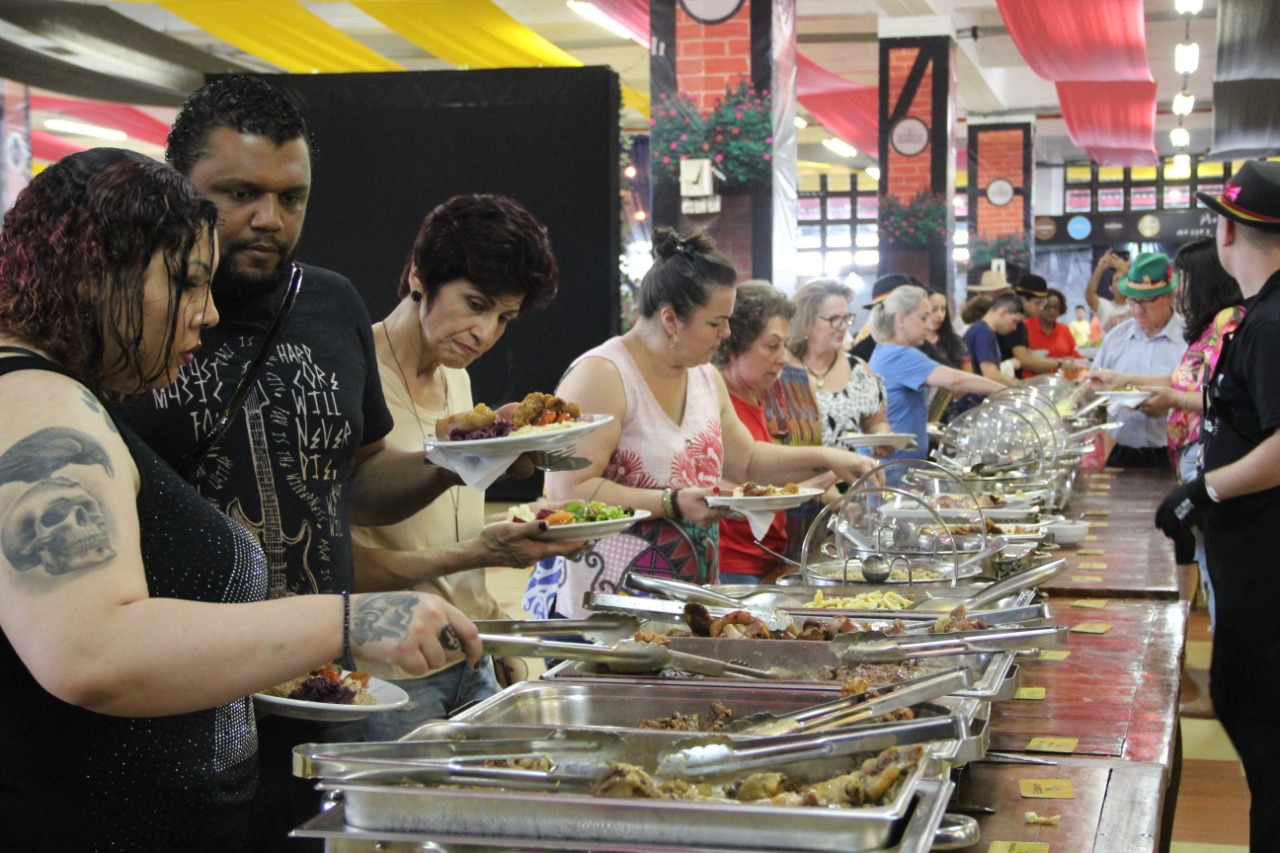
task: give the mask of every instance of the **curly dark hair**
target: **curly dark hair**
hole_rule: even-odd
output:
[[[730,335],[720,341],[712,363],[718,367],[724,367],[744,352],[759,338],[768,322],[775,316],[790,320],[796,314],[796,306],[781,292],[765,281],[751,280],[737,285],[735,304],[730,320]]]
[[[728,258],[716,250],[713,239],[700,229],[683,238],[671,227],[654,228],[652,239],[655,262],[642,279],[639,298],[641,314],[645,319],[655,316],[664,305],[670,305],[681,322],[688,322],[697,309],[707,304],[711,287],[733,287],[737,280],[737,272]]]
[[[1177,307],[1185,322],[1184,338],[1188,344],[1198,340],[1221,310],[1244,302],[1238,282],[1222,267],[1214,237],[1203,237],[1190,240],[1178,250],[1173,263],[1181,277]]]
[[[182,174],[189,175],[196,164],[209,154],[208,137],[216,127],[227,127],[241,134],[267,138],[277,146],[299,138],[304,140],[313,159],[316,153],[310,130],[298,107],[287,97],[256,75],[228,75],[216,78],[188,96],[173,124],[167,139],[166,160]]]
[[[0,236],[0,330],[38,347],[72,371],[93,392],[117,399],[144,391],[168,370],[143,364],[140,352],[145,273],[157,251],[162,255],[171,282],[169,316],[174,316],[189,257],[200,237],[215,241],[216,208],[185,178],[163,164],[136,152],[111,148],[96,148],[68,155],[34,178],[5,216]],[[135,386],[108,392],[103,388],[104,377],[132,377]],[[171,322],[165,336],[165,353],[172,350],[175,328]],[[108,342],[117,351],[110,363],[105,363]]]
[[[544,307],[555,298],[558,287],[558,267],[545,226],[517,201],[502,195],[456,195],[432,210],[419,227],[412,251],[403,267],[397,293],[401,300],[409,294],[411,273],[416,266],[418,279],[425,289],[429,306],[442,285],[458,279],[465,279],[489,296],[517,294],[523,297],[520,313]]]

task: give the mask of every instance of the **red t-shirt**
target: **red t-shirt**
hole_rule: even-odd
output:
[[[1074,338],[1067,324],[1062,322],[1056,323],[1052,334],[1046,335],[1038,318],[1026,321],[1028,349],[1035,350],[1047,350],[1047,358],[1056,359],[1073,358],[1078,359],[1084,358],[1076,349]],[[1024,378],[1034,375],[1034,372],[1023,370]]]
[[[747,520],[723,519],[720,523],[720,539],[719,568],[721,572],[765,576],[776,568],[778,561],[760,549],[756,544]],[[730,393],[732,403],[738,416],[755,440],[772,443],[762,406],[749,404]],[[776,553],[785,553],[787,538],[785,513],[780,512],[775,514],[773,521],[762,542]]]

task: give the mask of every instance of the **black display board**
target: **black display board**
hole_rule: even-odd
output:
[[[617,75],[605,67],[580,68],[308,75],[271,75],[268,80],[298,102],[314,132],[313,187],[298,258],[348,275],[359,289],[375,322],[394,308],[396,283],[420,222],[430,209],[454,194],[478,192],[506,194],[520,201],[547,226],[561,272],[559,296],[550,308],[518,320],[492,350],[469,368],[475,400],[499,405],[535,390],[551,392],[573,358],[619,331],[619,87]],[[541,487],[537,481],[495,484],[488,492],[490,499],[531,499]]]

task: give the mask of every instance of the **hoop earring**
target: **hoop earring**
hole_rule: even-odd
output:
[[[409,295],[411,300],[416,303],[421,302],[424,295],[419,291],[415,290],[411,290]]]

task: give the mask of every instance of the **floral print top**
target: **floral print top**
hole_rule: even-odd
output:
[[[605,358],[618,369],[625,391],[627,408],[617,445],[603,476],[625,486],[641,488],[712,488],[720,483],[724,460],[716,371],[708,364],[689,369],[683,420],[677,425],[656,400],[634,359],[620,338],[615,337],[579,357],[573,365],[586,358]],[[579,615],[584,591],[615,592],[622,575],[629,567],[598,556],[609,552],[607,547],[593,549],[579,561],[567,561],[565,576],[557,598],[556,611],[567,616]],[[701,526],[682,521],[676,522],[693,540],[697,554],[696,578],[685,578],[701,583],[713,583],[717,578],[718,525]],[[671,519],[637,523],[642,524],[672,523]]]
[[[1171,386],[1175,391],[1185,391],[1199,395],[1212,376],[1222,351],[1224,337],[1238,326],[1244,315],[1244,306],[1232,306],[1219,312],[1198,339],[1189,345],[1181,361],[1172,375]],[[1168,445],[1171,451],[1176,452],[1200,440],[1202,413],[1175,408],[1170,411],[1168,422]]]

